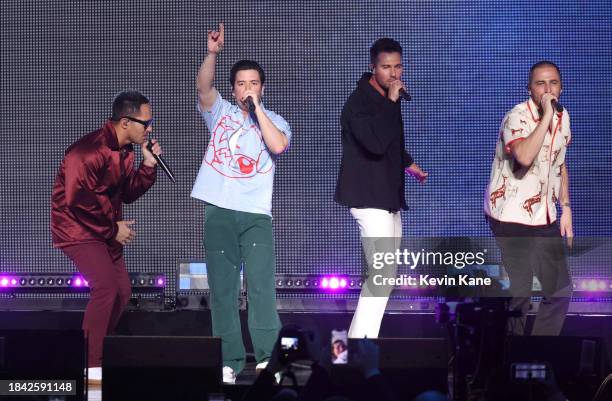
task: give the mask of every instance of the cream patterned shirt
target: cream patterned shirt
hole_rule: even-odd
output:
[[[484,208],[487,215],[499,221],[535,226],[549,224],[556,220],[556,205],[561,185],[561,170],[564,163],[567,147],[571,141],[569,114],[566,110],[553,116],[552,128],[547,131],[541,149],[530,167],[525,167],[515,161],[510,149],[512,143],[526,139],[536,128],[540,120],[537,105],[530,99],[517,105],[505,115],[501,125],[489,183],[486,193]]]

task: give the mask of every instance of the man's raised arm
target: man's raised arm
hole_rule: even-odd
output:
[[[217,92],[214,86],[214,79],[217,54],[222,51],[224,42],[224,25],[222,22],[219,26],[219,31],[208,31],[207,46],[208,52],[199,70],[197,78],[197,86],[200,108],[204,111],[210,110],[216,100]]]

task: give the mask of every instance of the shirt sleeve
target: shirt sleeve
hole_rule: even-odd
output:
[[[117,224],[108,216],[112,216],[112,207],[106,196],[97,186],[99,175],[106,167],[102,156],[96,152],[84,152],[75,150],[68,153],[65,157],[65,193],[67,206],[81,225],[105,240],[110,240],[114,238],[118,229]]]
[[[202,110],[198,101],[197,106],[197,110],[201,115],[210,133],[215,129],[214,128],[222,116],[226,114],[231,105],[227,100],[223,99],[219,92],[217,90],[217,95],[215,101],[210,110]]]
[[[511,145],[517,141],[526,139],[531,133],[528,129],[527,122],[527,118],[516,112],[512,112],[506,117],[502,129],[502,135],[505,153],[511,153]]]
[[[278,130],[280,130],[287,137],[288,143],[290,143],[292,135],[292,133],[290,127],[288,123],[284,118],[279,115],[275,113],[270,113],[269,117]]]

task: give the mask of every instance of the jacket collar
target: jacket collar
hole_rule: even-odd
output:
[[[116,132],[112,122],[109,118],[101,129],[104,135],[107,146],[112,150],[119,151],[120,149]],[[128,151],[132,151],[134,146],[130,143],[122,147]]]
[[[385,100],[387,98],[382,95],[371,85],[370,80],[372,76],[372,73],[364,73],[357,83],[359,89],[363,91],[375,101],[379,103]]]

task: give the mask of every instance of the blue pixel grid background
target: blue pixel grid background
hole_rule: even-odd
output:
[[[332,202],[341,153],[339,116],[343,103],[368,65],[368,48],[378,37],[393,37],[404,46],[405,79],[414,101],[403,104],[407,149],[431,176],[424,187],[409,179],[406,192],[410,210],[402,214],[405,236],[489,236],[481,207],[501,120],[507,110],[525,99],[528,67],[542,58],[552,60],[561,67],[564,86],[562,102],[570,112],[573,138],[568,155],[575,234],[584,237],[611,236],[612,212],[610,205],[612,150],[612,4],[606,1],[559,1],[555,3],[523,1],[397,1],[305,2],[301,1],[169,2],[158,0],[123,2],[106,1],[88,2],[62,0],[53,2],[0,1],[1,12],[0,185],[1,213],[0,260],[3,271],[72,271],[73,267],[59,251],[52,249],[49,228],[49,201],[54,178],[65,148],[79,137],[98,128],[109,115],[113,95],[127,87],[140,90],[152,99],[156,121],[154,132],[179,180],[174,186],[160,173],[156,186],[140,200],[124,209],[126,217],[137,219],[138,239],[126,249],[128,270],[173,273],[180,259],[203,258],[203,205],[189,195],[210,136],[196,110],[195,76],[206,52],[206,31],[226,22],[226,44],[217,66],[217,87],[225,98],[230,96],[229,69],[236,60],[249,57],[260,62],[267,73],[265,104],[288,120],[294,133],[291,148],[278,162],[273,203],[278,273],[359,272],[362,260],[358,230],[348,211]],[[609,256],[591,265],[572,267],[576,276],[607,275],[610,271]],[[170,279],[169,295],[175,290]]]

